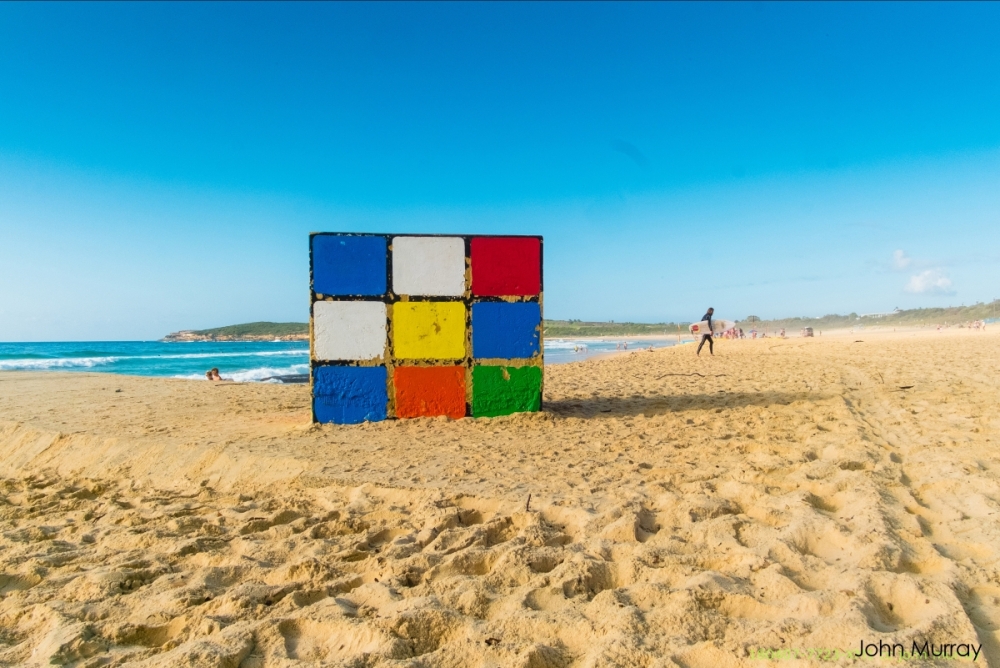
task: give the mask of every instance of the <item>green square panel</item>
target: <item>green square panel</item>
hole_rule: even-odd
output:
[[[472,370],[473,389],[472,394],[472,415],[476,417],[488,417],[506,415],[517,412],[532,412],[540,410],[541,400],[542,369],[537,366],[512,367],[508,366],[485,366],[475,366]]]

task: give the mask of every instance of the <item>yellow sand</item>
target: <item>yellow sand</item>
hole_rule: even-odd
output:
[[[0,664],[263,666],[764,666],[750,657],[759,649],[839,649],[855,653],[861,641],[983,644],[978,665],[1000,665],[1000,456],[1000,335],[953,330],[943,333],[851,335],[806,339],[718,342],[716,358],[694,358],[692,345],[546,369],[546,413],[479,420],[412,420],[348,427],[309,425],[306,386],[241,385],[86,374],[0,373]],[[774,665],[815,665],[807,659]]]

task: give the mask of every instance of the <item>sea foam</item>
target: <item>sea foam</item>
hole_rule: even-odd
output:
[[[276,380],[263,380],[278,376],[304,374],[309,372],[309,364],[296,364],[286,367],[259,367],[232,373],[220,373],[222,379],[237,382],[281,382]],[[198,380],[207,380],[204,373],[198,374],[181,374],[172,377],[179,379]]]
[[[122,358],[116,357],[79,357],[77,358],[29,359],[14,359],[0,360],[0,370],[44,370],[58,368],[87,368],[114,363]]]

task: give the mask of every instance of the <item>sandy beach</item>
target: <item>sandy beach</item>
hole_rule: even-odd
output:
[[[811,650],[842,650],[835,663],[849,664],[864,642],[978,647],[978,664],[1000,666],[1000,410],[1000,335],[993,329],[825,334],[822,338],[717,342],[715,357],[696,358],[691,344],[546,368],[544,413],[475,420],[419,419],[344,427],[309,423],[308,386],[225,384],[86,373],[0,372],[0,665],[277,666],[705,666],[817,665]],[[798,661],[761,659],[760,650],[802,652]]]

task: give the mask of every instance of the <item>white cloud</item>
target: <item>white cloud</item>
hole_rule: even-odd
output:
[[[945,295],[954,294],[953,285],[951,280],[941,269],[929,269],[912,276],[904,289],[908,292],[916,294],[936,294]]]
[[[898,270],[906,269],[912,262],[912,258],[908,257],[903,250],[896,250],[893,254],[893,265]]]

